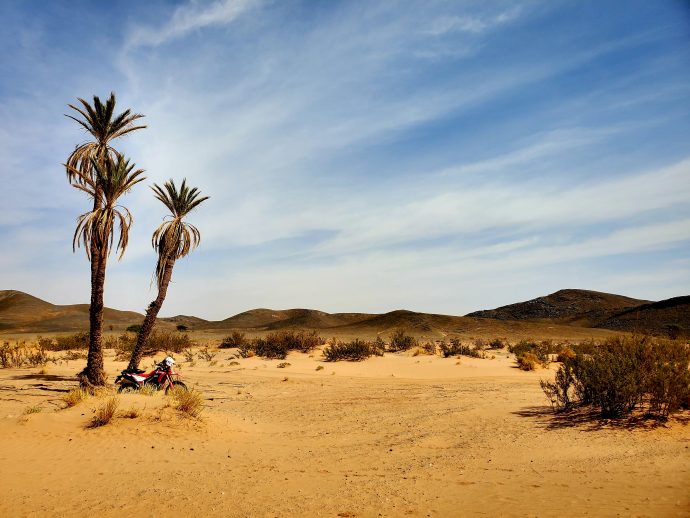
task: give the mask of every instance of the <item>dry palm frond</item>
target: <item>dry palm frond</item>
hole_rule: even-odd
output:
[[[82,106],[67,105],[73,110],[79,114],[81,118],[71,115],[65,115],[75,121],[94,137],[94,141],[85,143],[77,146],[67,159],[66,166],[68,180],[73,184],[82,182],[85,177],[93,176],[92,160],[96,160],[102,165],[108,157],[114,160],[116,152],[108,143],[112,140],[147,126],[143,125],[134,125],[136,121],[144,116],[140,114],[134,114],[128,109],[118,115],[114,116],[114,111],[116,102],[115,96],[112,92],[104,105],[98,96],[94,96],[93,108],[85,99],[78,99]]]
[[[132,223],[132,217],[128,209],[116,204],[118,198],[144,179],[141,175],[145,172],[141,169],[134,170],[135,165],[131,163],[121,155],[117,155],[115,162],[108,157],[107,161],[102,165],[92,158],[91,162],[94,173],[92,177],[83,174],[78,170],[68,166],[79,180],[72,185],[92,196],[98,202],[95,209],[80,215],[73,239],[73,247],[75,251],[82,243],[90,259],[91,244],[95,242],[98,248],[104,255],[108,255],[114,241],[116,222],[119,227],[119,237],[116,248],[120,253],[118,258],[121,258],[128,244],[129,230]]]
[[[189,188],[184,179],[178,191],[172,179],[165,183],[163,188],[156,184],[151,187],[155,195],[171,212],[170,218],[162,223],[154,232],[152,238],[152,245],[159,255],[156,270],[156,278],[159,289],[163,283],[163,277],[168,261],[174,261],[185,256],[199,245],[201,237],[199,230],[193,225],[181,221],[185,216],[209,197],[200,197],[200,191],[196,188]]]

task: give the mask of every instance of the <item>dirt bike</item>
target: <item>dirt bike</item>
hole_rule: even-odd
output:
[[[154,388],[157,391],[165,388],[166,395],[172,389],[189,390],[183,382],[179,380],[180,375],[172,369],[175,362],[171,357],[167,357],[156,365],[155,369],[147,373],[143,370],[139,369],[124,369],[114,382],[120,385],[118,389],[118,393],[136,392],[145,386]]]

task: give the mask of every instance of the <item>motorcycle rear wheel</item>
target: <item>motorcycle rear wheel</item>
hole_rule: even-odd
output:
[[[177,390],[181,390],[185,392],[189,391],[186,385],[186,384],[180,381],[173,381],[172,384],[173,385],[172,389]],[[171,389],[170,385],[169,384],[166,388],[165,393],[167,395]]]
[[[139,386],[133,383],[121,383],[117,391],[119,393],[129,393],[136,392],[139,390]]]

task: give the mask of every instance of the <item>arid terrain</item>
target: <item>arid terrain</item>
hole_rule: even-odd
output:
[[[95,397],[63,411],[60,397],[74,385],[73,375],[81,362],[50,366],[44,375],[33,369],[0,369],[0,435],[3,447],[0,453],[0,516],[19,516],[96,514],[115,517],[131,513],[193,513],[200,516],[564,516],[685,516],[690,515],[690,427],[686,418],[675,418],[659,427],[651,423],[634,429],[612,423],[553,416],[539,388],[538,379],[551,376],[551,371],[521,372],[507,352],[497,352],[494,359],[448,358],[392,354],[358,363],[325,363],[315,354],[290,353],[287,368],[277,368],[280,360],[228,359],[228,351],[220,351],[214,361],[180,365],[186,381],[203,392],[206,407],[200,420],[183,417],[164,405],[167,396],[120,395],[120,410],[141,409],[136,419],[118,417],[104,428],[88,429],[93,411],[103,400]],[[114,376],[125,364],[108,355],[108,373]],[[27,407],[41,407],[38,413],[25,414]]]
[[[591,326],[593,315],[603,322],[632,306],[656,310],[650,302],[609,296],[605,305],[573,304],[573,292],[510,308],[512,320],[502,314],[457,317],[400,311],[381,315],[344,314],[334,315],[308,310],[253,310],[218,323],[190,317],[165,318],[158,325],[171,329],[184,321],[197,348],[209,346],[213,359],[176,357],[184,380],[203,396],[204,409],[197,419],[173,409],[166,395],[121,394],[115,418],[104,427],[90,428],[94,413],[114,392],[91,397],[68,409],[62,399],[76,386],[75,374],[83,367],[84,359],[50,362],[45,367],[0,369],[0,516],[59,516],[183,513],[212,516],[690,516],[690,418],[684,411],[665,421],[603,420],[581,412],[554,414],[539,385],[539,379],[553,379],[557,364],[526,373],[516,368],[515,356],[506,349],[487,350],[485,359],[422,354],[417,349],[370,358],[361,362],[325,362],[320,347],[309,354],[291,351],[285,361],[238,357],[235,349],[215,349],[232,330],[241,329],[254,337],[278,329],[316,329],[324,338],[387,337],[391,329],[402,328],[424,341],[456,336],[465,341],[501,337],[513,342],[525,337],[560,340],[605,339],[616,332]],[[38,335],[61,335],[84,323],[82,306],[55,306],[20,292],[6,292],[0,306],[4,340],[33,340]],[[108,310],[114,337],[141,315]],[[111,381],[127,364],[106,350],[106,370]],[[147,369],[163,353],[144,359]],[[583,292],[582,301],[591,300],[590,292]],[[556,313],[545,319],[544,308]]]

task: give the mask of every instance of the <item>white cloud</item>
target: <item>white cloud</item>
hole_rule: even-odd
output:
[[[138,27],[133,30],[125,45],[127,50],[142,46],[159,46],[171,40],[182,37],[193,31],[209,27],[229,24],[260,2],[256,0],[219,0],[211,2],[194,0],[188,4],[182,5],[175,10],[169,20],[162,26],[157,28],[145,27]]]

